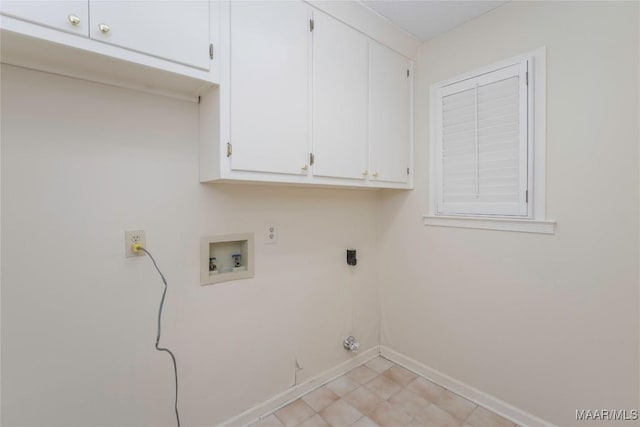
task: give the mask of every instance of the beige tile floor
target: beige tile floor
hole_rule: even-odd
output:
[[[352,370],[346,374],[311,392],[253,424],[252,427],[322,427],[326,426],[339,427],[516,427],[513,423],[494,413],[471,402],[440,386],[417,375],[381,357],[376,358]]]

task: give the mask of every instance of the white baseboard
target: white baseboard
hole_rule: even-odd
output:
[[[272,413],[277,410],[307,393],[346,373],[350,370],[376,357],[380,354],[380,347],[377,345],[367,350],[359,353],[352,358],[316,376],[281,393],[266,401],[255,406],[236,416],[221,423],[219,426],[232,427],[245,426],[258,420],[261,416]]]
[[[262,416],[270,414],[307,393],[346,373],[350,370],[380,355],[432,381],[473,402],[498,414],[522,427],[556,427],[555,425],[507,403],[501,400],[423,364],[388,347],[382,345],[375,346],[336,366],[308,380],[281,393],[266,401],[255,406],[236,416],[221,423],[219,427],[229,427],[246,426],[256,421]]]
[[[481,391],[417,361],[385,346],[381,345],[380,350],[382,356],[412,371],[421,376],[426,378],[475,403],[498,414],[520,426],[525,427],[556,427],[553,424],[515,407],[493,396]]]

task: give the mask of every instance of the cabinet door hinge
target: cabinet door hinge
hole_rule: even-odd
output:
[[[232,147],[231,143],[228,142],[227,145],[227,157],[230,157],[232,153]]]
[[[311,31],[312,33],[315,27],[315,24],[314,19],[310,19],[309,22],[310,33]]]
[[[212,43],[209,46],[209,55],[210,59],[213,59],[214,57],[214,47]]]
[[[310,153],[309,158],[309,163],[312,167],[313,166],[315,161],[315,157],[313,153]]]

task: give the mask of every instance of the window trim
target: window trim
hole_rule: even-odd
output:
[[[530,232],[550,234],[555,233],[555,221],[546,218],[545,194],[546,186],[545,178],[546,140],[546,46],[539,49],[482,67],[456,77],[435,83],[430,86],[430,96],[429,185],[429,193],[427,214],[423,216],[424,225]],[[438,177],[437,152],[438,148],[436,126],[439,110],[437,103],[439,89],[452,84],[513,65],[525,60],[529,60],[529,82],[528,145],[528,183],[529,199],[527,216],[479,215],[445,215],[437,213],[438,183],[440,178]]]

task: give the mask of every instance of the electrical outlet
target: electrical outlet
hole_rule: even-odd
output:
[[[265,243],[269,244],[273,244],[277,243],[278,232],[277,227],[275,224],[267,224],[265,228]]]
[[[146,236],[144,230],[129,230],[124,232],[125,234],[125,257],[133,257],[145,255],[145,253],[141,251],[134,253],[131,248],[133,244],[137,243],[146,248]]]

